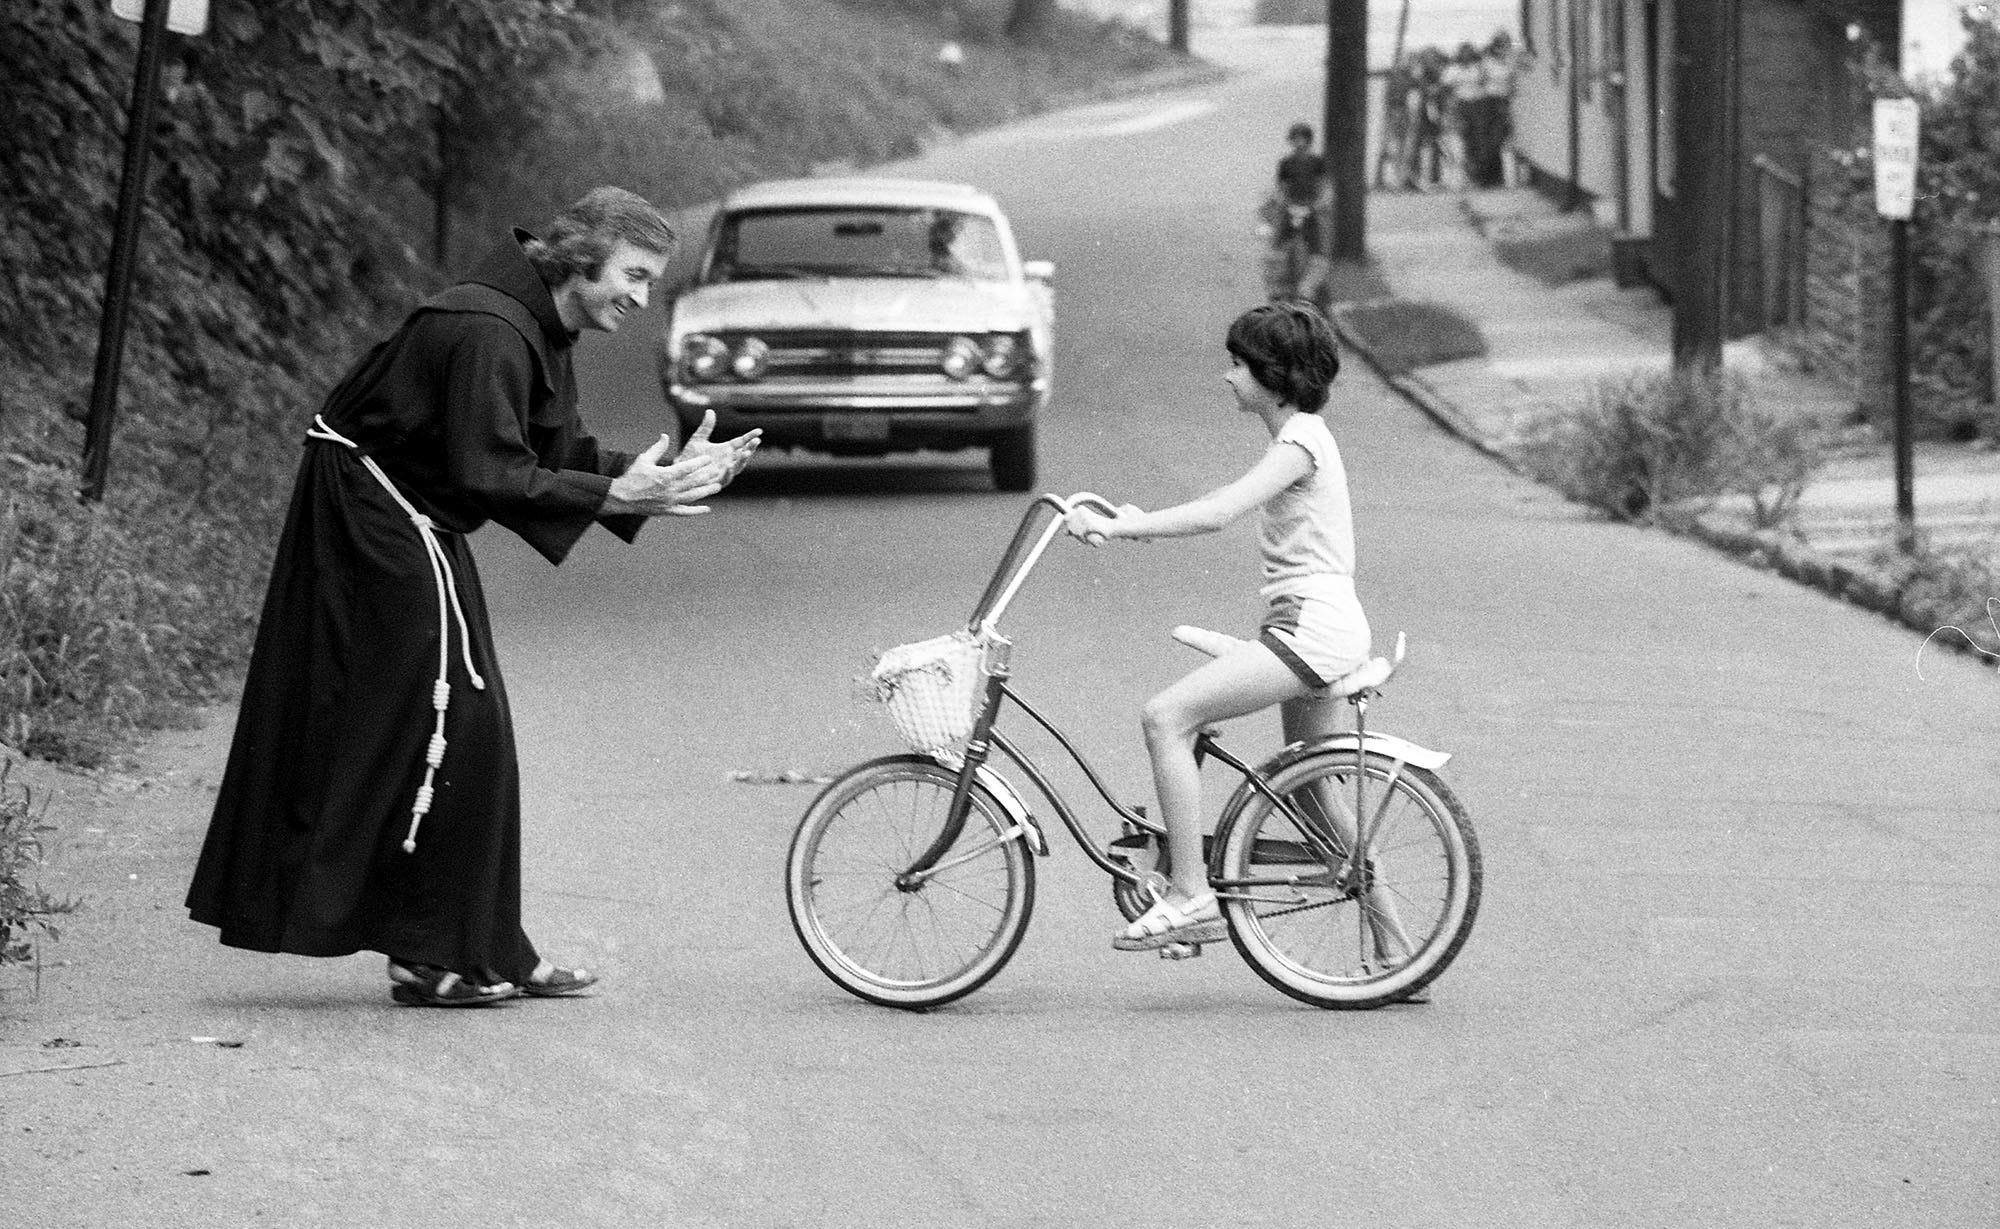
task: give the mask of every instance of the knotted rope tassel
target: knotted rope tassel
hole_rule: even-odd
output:
[[[407,853],[414,853],[419,826],[430,809],[435,794],[434,779],[446,751],[445,726],[451,688],[448,680],[451,630],[454,619],[458,627],[463,663],[473,687],[482,690],[487,686],[472,662],[468,624],[455,587],[455,577],[433,521],[410,504],[372,457],[360,452],[359,446],[333,430],[317,415],[307,437],[337,443],[356,451],[362,463],[410,519],[426,549],[438,595],[440,628],[438,675],[433,687],[434,731],[426,749],[424,778],[413,801],[410,824],[401,848]]]

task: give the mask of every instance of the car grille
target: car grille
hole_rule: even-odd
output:
[[[769,376],[782,377],[831,377],[937,373],[943,353],[951,334],[912,332],[862,333],[834,330],[755,332],[770,348]],[[742,337],[754,334],[722,334],[731,347]]]

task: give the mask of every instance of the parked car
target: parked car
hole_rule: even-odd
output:
[[[765,445],[853,457],[928,449],[988,448],[993,482],[1004,491],[1028,491],[1035,484],[1037,422],[1050,397],[1053,351],[1053,264],[1021,260],[1009,222],[992,196],[967,185],[889,178],[822,178],[767,182],[735,190],[720,203],[693,281],[673,297],[661,352],[662,385],[684,435],[714,410],[717,439],[761,427]]]

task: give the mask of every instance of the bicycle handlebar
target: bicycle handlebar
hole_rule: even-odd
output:
[[[995,628],[1000,617],[1061,527],[1069,513],[1079,508],[1090,508],[1115,517],[1117,508],[1103,497],[1084,491],[1066,498],[1046,492],[1035,499],[1024,514],[1000,563],[968,622],[968,630],[980,635],[997,635]],[[1056,513],[1046,526],[1035,529],[1037,514],[1046,507]]]
[[[1081,507],[1092,507],[1114,517],[1117,513],[1117,508],[1108,500],[1091,492],[1086,491],[1074,494],[1066,501],[1052,495],[1043,497],[1059,505],[1065,515]]]

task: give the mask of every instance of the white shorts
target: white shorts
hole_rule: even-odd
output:
[[[1366,662],[1372,646],[1371,632],[1364,612],[1355,598],[1330,600],[1286,595],[1271,599],[1258,637],[1309,689],[1320,690]]]

